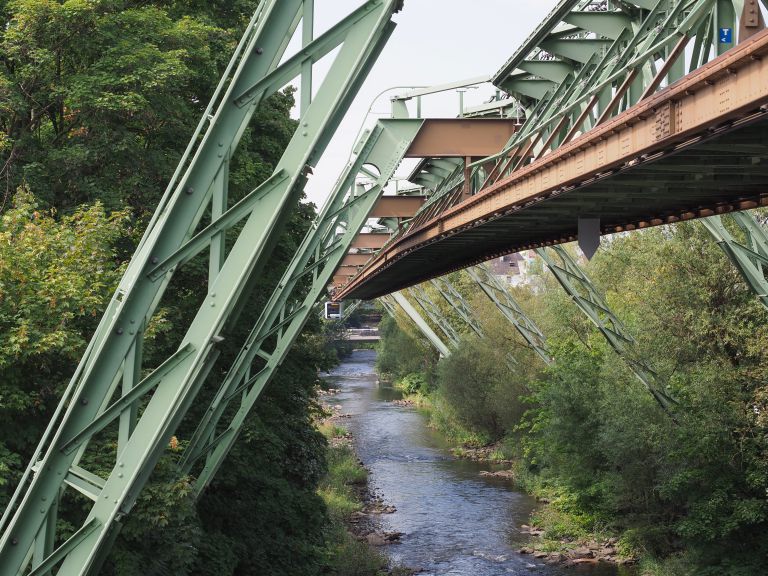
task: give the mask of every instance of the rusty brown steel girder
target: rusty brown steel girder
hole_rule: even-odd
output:
[[[426,201],[426,196],[382,196],[369,214],[369,218],[409,218],[413,217]]]
[[[670,86],[578,138],[392,240],[336,297],[371,298],[502,254],[575,240],[578,217],[600,217],[604,234],[663,224],[768,204],[768,149],[764,136],[768,106],[768,65],[762,57],[768,56],[768,30],[758,34]],[[730,166],[721,178],[717,171],[718,163]]]
[[[357,253],[359,254],[347,254],[340,264],[340,268],[343,267],[348,267],[352,266],[357,267],[365,265],[372,256],[372,254]]]
[[[360,233],[355,239],[350,249],[374,249],[376,250],[380,249],[390,240],[391,236],[389,233]]]
[[[338,288],[343,286],[350,280],[351,276],[341,274],[339,275],[334,275],[331,285]]]
[[[500,151],[516,131],[517,127],[515,120],[509,119],[450,118],[452,119],[425,119],[421,129],[405,154],[406,158],[488,157]]]

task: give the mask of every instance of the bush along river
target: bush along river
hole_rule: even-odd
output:
[[[401,534],[399,541],[382,548],[394,564],[414,569],[425,575],[493,576],[505,574],[552,576],[630,576],[635,573],[628,568],[605,563],[586,563],[573,566],[549,564],[531,554],[519,553],[534,539],[525,526],[538,504],[531,496],[515,491],[509,480],[481,474],[492,469],[492,464],[456,459],[440,435],[428,427],[426,417],[413,408],[395,403],[402,396],[399,391],[378,382],[374,367],[376,352],[369,350],[356,350],[325,379],[339,392],[329,400],[345,417],[342,423],[351,432],[358,457],[369,471],[369,488],[374,496],[384,502],[390,513],[378,516],[381,534]]]

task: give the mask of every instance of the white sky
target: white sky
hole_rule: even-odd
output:
[[[371,119],[388,115],[390,110],[389,96],[403,91],[393,91],[373,101],[379,93],[392,86],[429,86],[492,74],[497,71],[553,8],[557,0],[405,0],[404,9],[393,18],[398,25],[310,179],[307,188],[308,198],[321,206],[347,162],[352,148],[371,104],[374,113],[383,113]],[[362,0],[316,0],[316,35],[321,33],[361,4]],[[459,95],[455,92],[448,92],[441,96],[426,97],[423,101],[423,115],[433,117],[456,117],[459,110]],[[491,85],[465,93],[465,106],[470,107],[488,100],[495,90]],[[401,168],[400,175],[409,170]]]

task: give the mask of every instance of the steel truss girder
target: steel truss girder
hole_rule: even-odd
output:
[[[206,461],[197,475],[195,489],[198,494],[208,485],[233,445],[246,418],[262,391],[272,379],[312,312],[315,304],[325,293],[334,273],[365,222],[421,125],[421,120],[381,120],[364,138],[358,155],[347,167],[326,204],[297,251],[234,362],[182,457],[181,468],[184,473],[195,472],[194,465],[204,456]],[[373,164],[381,171],[376,181],[367,190],[355,184],[365,164]],[[221,427],[221,421],[232,401],[240,402],[236,414]],[[306,277],[312,280],[308,291],[303,287]],[[254,363],[259,357],[265,362],[258,368]]]
[[[493,78],[493,82],[516,98],[527,110],[525,123],[498,154],[470,164],[470,182],[473,193],[483,189],[623,111],[655,92],[659,87],[670,84],[732,47],[735,43],[722,43],[712,32],[727,27],[735,33],[738,27],[737,10],[742,8],[742,0],[652,0],[640,2],[619,2],[601,5],[597,0],[563,0]],[[464,188],[464,171],[430,184],[435,192],[409,225],[412,230],[462,199],[456,192]]]
[[[495,276],[483,265],[466,268],[466,271],[498,309],[520,334],[529,348],[536,352],[547,365],[551,364],[553,360],[546,346],[546,338],[532,319],[527,315],[519,304]]]
[[[362,300],[354,300],[351,304],[347,305],[345,304],[343,308],[342,321],[348,320],[355,311],[359,308],[362,303]]]
[[[367,72],[394,28],[391,17],[398,7],[397,0],[370,0],[345,20],[346,29],[333,64],[311,103],[307,103],[298,127],[274,173],[287,176],[276,183],[275,177],[259,188],[251,210],[244,210],[240,235],[218,270],[213,266],[208,294],[181,343],[185,354],[175,355],[137,422],[130,421],[137,402],[128,402],[135,381],[123,386],[124,402],[117,407],[109,402],[129,364],[137,379],[143,329],[159,302],[178,263],[173,263],[164,277],[150,275],[159,262],[165,262],[185,246],[213,198],[225,198],[228,162],[264,93],[244,107],[234,99],[246,89],[274,76],[286,47],[304,12],[303,0],[269,0],[262,3],[253,18],[108,308],[0,524],[0,572],[12,576],[23,573],[31,559],[34,574],[45,574],[60,563],[59,576],[96,574],[121,526],[120,520],[129,513],[176,427],[189,408],[218,355],[217,345],[223,331],[235,321],[248,281],[262,269],[304,185],[307,167],[316,163]],[[121,439],[116,463],[102,486],[94,486],[95,502],[83,524],[66,543],[53,550],[57,498],[85,448],[63,451],[105,412],[120,409]],[[220,247],[221,234],[210,235],[212,251]],[[313,46],[306,45],[304,54],[314,54]],[[214,206],[213,217],[224,212]]]
[[[401,291],[398,291],[379,299],[384,303],[386,309],[394,316],[395,305],[399,305],[403,312],[408,316],[427,339],[438,351],[442,357],[447,357],[451,355],[451,350],[435,332]],[[392,300],[389,300],[390,296]]]
[[[601,293],[571,255],[561,245],[536,249],[536,253],[542,258],[559,283],[577,306],[597,328],[617,354],[625,361],[636,376],[665,411],[669,411],[677,402],[664,391],[664,386],[655,370],[643,359],[639,356],[635,347],[636,341],[623,324],[614,314]]]
[[[390,300],[389,296],[383,296],[379,300],[384,308],[385,312],[389,314],[392,319],[396,319],[396,314],[395,305],[397,304]]]
[[[469,249],[473,246],[479,251],[476,259],[573,239],[577,227],[576,216],[599,218],[605,209],[612,220],[602,228],[603,232],[630,230],[709,215],[723,204],[738,210],[757,207],[762,200],[759,187],[752,189],[726,181],[720,195],[684,193],[681,198],[662,194],[653,187],[641,187],[651,203],[626,203],[612,212],[611,203],[588,214],[573,212],[561,216],[554,214],[560,201],[572,199],[588,188],[602,189],[608,199],[613,195],[609,183],[632,177],[632,170],[656,163],[672,163],[682,155],[693,153],[698,142],[719,140],[726,142],[734,135],[739,142],[745,133],[755,140],[759,138],[760,122],[768,118],[768,112],[760,108],[765,99],[754,86],[763,86],[765,60],[761,55],[768,47],[768,30],[722,56],[720,60],[634,107],[621,117],[613,119],[522,170],[515,173],[445,213],[392,239],[385,252],[374,258],[344,290],[344,297],[372,297],[400,286],[396,279],[405,273],[410,283],[474,263]],[[525,219],[525,212],[552,216],[557,225],[543,235],[541,226],[514,225],[518,217]],[[657,118],[672,109],[676,118],[669,131],[659,137]],[[463,240],[463,253],[448,252],[442,260],[434,256],[441,246],[458,243]],[[728,106],[735,100],[721,99],[721,93],[742,94],[741,106]],[[420,268],[409,255],[417,250],[424,263]]]
[[[431,322],[438,327],[445,336],[449,344],[454,350],[459,346],[460,338],[459,334],[421,285],[416,285],[407,289],[410,295],[422,308]]]
[[[768,269],[768,234],[765,228],[750,212],[737,212],[730,215],[734,222],[743,233],[745,238],[743,242],[736,240],[727,229],[721,217],[716,215],[701,220],[702,225],[706,228],[742,276],[746,283],[758,298],[764,307],[768,308],[768,279],[765,274]]]
[[[438,277],[429,281],[442,297],[471,329],[480,338],[484,338],[484,332],[469,306],[464,298],[447,278],[443,277]]]

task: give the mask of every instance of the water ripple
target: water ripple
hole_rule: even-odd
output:
[[[374,371],[375,351],[356,351],[350,359],[339,366],[330,375],[333,385],[341,390],[334,400],[351,418],[349,422],[359,456],[371,472],[369,481],[372,489],[388,503],[397,507],[395,513],[381,517],[382,529],[404,533],[401,543],[384,549],[396,563],[424,570],[423,575],[492,576],[509,574],[523,576],[614,576],[617,570],[609,566],[576,570],[545,565],[517,552],[525,538],[517,528],[527,521],[536,504],[531,497],[513,491],[505,484],[478,475],[487,466],[454,459],[440,437],[427,427],[424,416],[415,410],[391,404],[396,393],[379,385]]]

